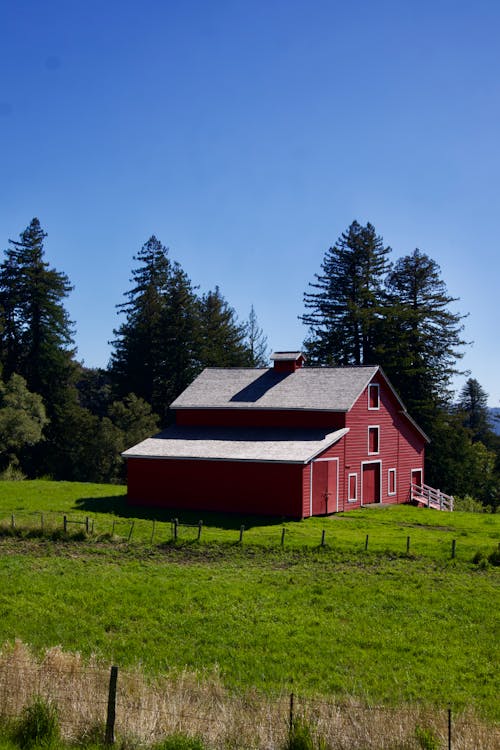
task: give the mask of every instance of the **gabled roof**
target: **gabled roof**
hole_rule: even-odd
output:
[[[359,367],[331,368],[327,367],[313,368],[301,368],[289,373],[281,373],[273,369],[239,368],[206,368],[194,381],[170,406],[174,409],[203,409],[207,408],[327,411],[342,412],[349,411],[373,377],[379,370],[379,366],[361,366]]]
[[[345,428],[332,432],[325,430],[312,429],[234,428],[212,427],[187,427],[173,426],[154,437],[147,439],[121,454],[126,458],[221,460],[234,461],[305,464],[341,439],[349,430]]]

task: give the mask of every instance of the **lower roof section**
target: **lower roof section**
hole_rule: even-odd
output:
[[[125,458],[182,459],[240,461],[290,463],[305,464],[339,441],[349,430],[345,428],[332,432],[321,429],[231,428],[219,427],[192,427],[172,426],[155,436],[147,439],[122,453]]]

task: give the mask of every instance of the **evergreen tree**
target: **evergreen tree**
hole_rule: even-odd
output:
[[[125,322],[116,330],[109,370],[115,395],[121,399],[131,392],[147,401],[161,418],[165,421],[168,405],[190,381],[198,366],[197,351],[197,337],[198,313],[196,296],[189,280],[178,264],[170,261],[167,250],[156,237],[152,236],[134,258],[139,264],[132,272],[132,288],[124,294],[128,300],[117,307],[126,317]]]
[[[29,390],[41,394],[50,416],[56,403],[60,401],[73,372],[73,350],[72,325],[63,304],[72,288],[66,275],[50,267],[44,259],[44,240],[47,235],[42,230],[38,219],[34,218],[28,227],[20,236],[20,241],[10,240],[5,259],[0,266],[0,323],[1,337],[0,353],[4,370],[4,378],[16,372],[26,379]]]
[[[437,263],[417,248],[413,253],[398,260],[387,279],[387,287],[390,303],[383,321],[377,349],[377,358],[404,401],[409,411],[428,434],[432,432],[432,426],[438,408],[449,403],[451,376],[457,373],[456,362],[463,354],[459,349],[466,343],[462,340],[463,316],[450,310],[449,305],[457,300],[448,294]]]
[[[250,359],[250,364],[255,367],[267,367],[269,360],[269,351],[267,343],[267,338],[258,323],[257,317],[252,304],[246,328],[246,344],[249,351]]]
[[[301,318],[302,322],[310,328],[310,335],[304,344],[310,363],[346,365],[374,364],[377,360],[375,355],[380,317],[384,314],[385,300],[383,281],[390,267],[388,256],[390,248],[384,246],[382,238],[376,234],[375,228],[369,223],[363,227],[355,220],[333,246],[326,252],[321,268],[321,273],[315,275],[316,281],[309,286],[316,291],[304,293],[304,303],[307,311]]]
[[[492,431],[490,423],[489,414],[487,403],[488,395],[484,390],[478,381],[474,378],[469,378],[461,390],[458,403],[457,408],[462,418],[462,424],[470,431],[473,442],[481,441],[485,442]]]
[[[217,285],[214,291],[210,291],[203,296],[199,302],[200,350],[200,362],[203,367],[241,367],[252,366],[252,355],[246,340],[246,327],[238,321],[235,311],[229,305],[220,292]]]

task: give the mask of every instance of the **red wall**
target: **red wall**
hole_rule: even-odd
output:
[[[296,410],[278,410],[274,411],[258,410],[230,409],[183,410],[179,408],[176,412],[176,424],[186,426],[217,426],[240,427],[273,427],[296,428],[330,428],[334,430],[344,428],[345,418],[344,413],[314,411],[310,412],[303,412]]]
[[[346,417],[346,426],[351,429],[346,437],[346,450],[341,497],[347,498],[347,475],[355,472],[358,476],[358,497],[356,503],[346,503],[346,508],[359,506],[361,501],[362,461],[381,461],[381,502],[386,503],[400,503],[408,501],[411,479],[411,469],[424,467],[425,440],[401,412],[401,406],[379,373],[371,382],[380,384],[380,408],[376,410],[368,410],[368,394],[366,389]],[[379,426],[379,452],[375,455],[368,455],[368,426]],[[388,469],[396,469],[396,495],[388,495]]]
[[[247,410],[177,410],[176,415],[178,425],[269,427],[325,427],[333,430],[348,426],[349,432],[339,441],[315,459],[338,458],[338,510],[348,510],[361,505],[363,462],[379,461],[381,476],[381,502],[386,503],[399,503],[408,501],[412,469],[423,468],[425,440],[401,412],[401,406],[381,375],[377,374],[372,382],[380,384],[380,404],[377,410],[368,410],[368,388],[363,392],[349,413]],[[227,511],[296,517],[306,517],[310,514],[311,465],[219,461],[143,459],[131,458],[128,462],[128,496],[131,503],[160,506],[168,508]],[[379,426],[379,453],[368,456],[368,425]],[[357,475],[357,496],[355,501],[348,502],[348,476],[351,472]],[[396,495],[388,495],[388,469],[396,469]]]
[[[302,465],[246,462],[149,459],[129,458],[128,463],[128,499],[130,503],[180,509],[203,510],[302,517]]]

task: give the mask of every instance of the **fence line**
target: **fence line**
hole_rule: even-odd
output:
[[[270,695],[254,690],[237,693],[228,691],[215,673],[204,677],[186,671],[149,680],[139,670],[115,671],[114,688],[111,670],[96,663],[84,663],[78,654],[68,654],[59,648],[49,649],[44,658],[37,660],[25,645],[17,643],[0,651],[0,718],[14,718],[39,694],[57,705],[64,737],[77,739],[96,727],[108,728],[108,738],[133,736],[145,742],[157,741],[174,732],[199,735],[215,750],[228,746],[272,750],[282,750],[286,743],[287,734],[296,719],[307,721],[314,732],[323,737],[330,750],[383,750],[404,745],[408,750],[420,748],[416,735],[418,728],[432,732],[443,748],[447,746],[451,725],[453,750],[489,750],[500,745],[500,730],[470,712],[458,714],[422,706],[387,706],[362,704],[359,700],[304,696],[295,693]]]
[[[94,518],[89,516],[74,518],[66,514],[31,512],[26,512],[19,514],[12,514],[7,518],[0,518],[0,529],[5,534],[23,536],[23,532],[28,533],[39,530],[42,537],[58,531],[62,531],[65,536],[71,538],[69,527],[83,527],[82,532],[89,538],[99,538]],[[203,529],[207,528],[201,519],[196,523],[180,523],[177,518],[172,518],[170,522],[157,522],[154,518],[151,522],[151,532],[144,534],[143,544],[149,539],[149,545],[161,546],[170,541],[172,543],[201,541]],[[131,542],[135,528],[135,521],[118,518],[107,524],[110,530],[100,532],[101,536],[109,536],[110,540]],[[291,529],[284,527],[277,528],[274,544],[271,540],[257,542],[258,546],[265,548],[286,548],[290,545],[284,541],[290,538],[297,548],[296,540]],[[371,537],[360,530],[359,539],[342,540],[338,550],[345,551],[355,549],[368,551],[370,538],[372,547],[376,537],[373,531]],[[327,540],[327,529],[318,529],[317,546],[311,546],[309,539],[300,546],[301,548],[320,549],[334,549],[339,541],[333,536],[333,529],[328,529],[329,535]],[[415,557],[415,552],[410,552],[410,547],[418,553],[418,547],[416,543],[411,544],[411,536],[402,534],[400,546],[394,539],[394,548],[391,553],[411,558]],[[239,530],[235,530],[232,540],[227,535],[223,542],[238,542],[242,547],[247,542],[246,535],[251,531],[241,524]],[[457,540],[454,538],[449,541],[449,558],[454,559],[457,555]],[[34,520],[32,524],[21,521],[26,518]],[[126,533],[116,534],[117,527]],[[381,552],[388,552],[386,544]],[[181,536],[181,530],[188,532]],[[221,540],[212,540],[217,543]]]

